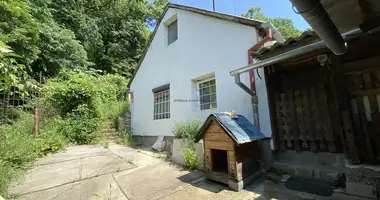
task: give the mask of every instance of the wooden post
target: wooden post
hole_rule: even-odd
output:
[[[333,120],[334,120],[336,124],[342,124],[342,126],[335,126],[334,128],[338,133],[341,139],[344,148],[344,152],[347,159],[351,163],[360,163],[360,159],[356,142],[354,132],[352,121],[350,115],[351,106],[350,103],[347,86],[344,79],[343,72],[343,66],[341,62],[340,57],[335,55],[331,54],[332,67],[332,80],[333,88],[332,86],[333,94],[333,102],[337,102],[337,106],[335,106],[334,113],[336,113]]]

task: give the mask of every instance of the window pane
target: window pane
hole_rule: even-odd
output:
[[[178,32],[177,25],[177,21],[175,21],[169,25],[168,26],[168,44],[170,44],[178,39]]]
[[[207,96],[203,96],[203,102],[201,102],[202,104],[206,103],[210,103],[211,100],[211,96],[209,95],[205,95]]]
[[[166,108],[164,112],[169,112],[169,106],[170,106],[169,102],[164,103],[166,104],[165,107],[166,105],[165,109]]]
[[[204,88],[200,91],[202,92],[201,95],[205,95],[209,94],[209,87],[205,87],[207,88]]]
[[[216,86],[214,85],[210,87],[210,92],[212,93],[216,93]]]
[[[213,109],[217,108],[217,103],[215,102],[211,104],[210,109]]]
[[[215,85],[215,79],[211,80],[210,81],[210,85]]]
[[[211,97],[211,102],[216,102],[216,94],[212,94]]]

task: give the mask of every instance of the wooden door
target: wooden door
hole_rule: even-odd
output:
[[[336,119],[336,112],[333,111],[336,103],[332,97],[333,87],[331,84],[332,76],[331,70],[326,67],[316,66],[312,67],[304,67],[296,70],[280,71],[276,72],[276,87],[269,87],[274,88],[273,95],[274,110],[276,118],[276,127],[277,133],[276,135],[280,150],[293,149],[299,151],[328,152],[342,152],[342,147],[339,130],[338,132],[335,126],[340,126],[340,123],[335,123]]]

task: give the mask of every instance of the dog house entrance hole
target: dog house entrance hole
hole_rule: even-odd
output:
[[[212,149],[212,171],[223,173],[227,174],[228,172],[228,164],[227,155],[227,151],[223,150],[218,150]]]

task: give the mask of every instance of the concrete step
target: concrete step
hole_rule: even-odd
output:
[[[289,150],[285,152],[276,152],[274,155],[274,162],[273,166],[284,170],[293,175],[299,176],[307,178],[314,178],[332,181],[341,173],[345,173],[345,160],[343,154],[336,153],[317,152],[319,153],[303,151],[305,152],[299,152]]]

